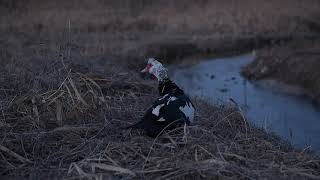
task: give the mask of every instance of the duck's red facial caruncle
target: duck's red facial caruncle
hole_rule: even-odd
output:
[[[150,74],[151,77],[154,81],[156,78],[156,76],[151,72],[152,70],[151,69],[153,68],[153,64],[149,63],[148,63],[146,67],[140,72],[142,73],[146,73]]]
[[[151,69],[153,65],[149,63],[148,63],[146,67],[140,72],[145,73],[150,73],[150,69]]]

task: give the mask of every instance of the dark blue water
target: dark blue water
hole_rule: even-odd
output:
[[[309,146],[313,150],[320,152],[320,108],[314,105],[310,99],[302,95],[302,90],[298,88],[288,86],[272,81],[263,81],[252,83],[248,81],[240,75],[241,68],[249,63],[253,60],[253,56],[247,55],[234,57],[217,59],[204,61],[196,65],[185,68],[174,68],[170,77],[190,95],[204,99],[210,103],[217,104],[229,102],[230,98],[234,99],[244,110],[249,120],[257,126],[263,128],[268,132],[274,132],[292,143],[292,144],[301,148],[305,148]]]

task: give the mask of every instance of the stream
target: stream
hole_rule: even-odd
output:
[[[316,152],[320,153],[320,108],[315,105],[309,98],[303,95],[303,90],[283,84],[277,82],[272,80],[266,80],[255,82],[251,82],[242,77],[240,73],[242,67],[253,61],[254,57],[250,55],[240,55],[242,56],[205,60],[191,67],[175,68],[172,71],[171,78],[191,96],[203,99],[208,102],[214,104],[229,103],[231,98],[240,105],[246,114],[247,118],[256,126],[264,129],[268,132],[272,132],[280,136],[288,141],[295,146],[301,148],[309,147]]]

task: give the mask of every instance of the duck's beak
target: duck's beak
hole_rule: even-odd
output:
[[[141,69],[141,73],[146,73],[147,71],[147,67],[142,70]]]
[[[149,71],[152,66],[151,64],[147,64],[147,65],[142,71],[141,69],[141,73],[145,73],[149,72]]]

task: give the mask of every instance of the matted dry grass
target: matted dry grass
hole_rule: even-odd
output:
[[[53,62],[47,66],[57,70],[36,79],[27,71],[24,80],[30,80],[30,84],[38,84],[36,91],[23,86],[12,80],[16,74],[3,74],[10,72],[6,69],[2,71],[3,75],[1,79],[1,117],[0,172],[2,177],[20,179],[119,179],[123,178],[136,179],[210,179],[214,178],[253,179],[267,178],[319,179],[320,175],[320,160],[307,149],[297,150],[278,138],[252,126],[243,115],[240,108],[233,104],[229,104],[222,106],[211,106],[199,100],[194,100],[197,110],[196,118],[198,124],[190,127],[184,126],[153,139],[145,136],[142,132],[135,130],[130,131],[123,128],[139,120],[146,109],[157,96],[156,84],[149,81],[143,80],[136,76],[123,73],[113,76],[105,74],[89,74],[84,71],[80,73],[74,72],[72,64],[57,64]],[[44,83],[45,78],[50,78],[53,83],[50,87]],[[116,73],[109,71],[110,75]]]

